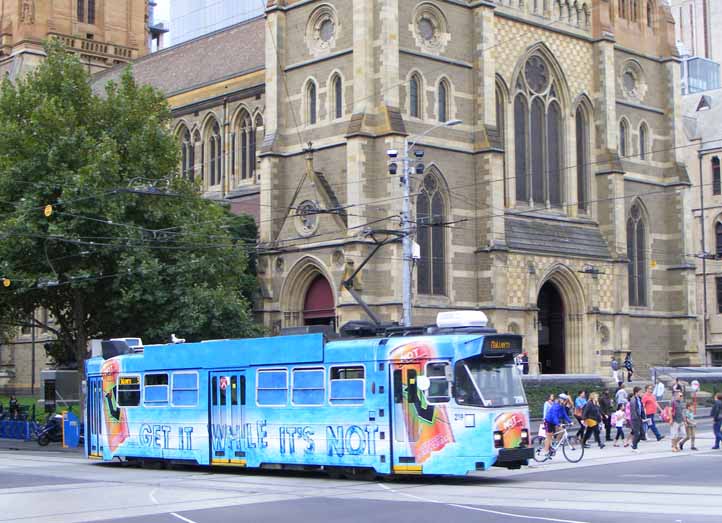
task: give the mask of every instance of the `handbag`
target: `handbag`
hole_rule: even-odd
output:
[[[581,417],[582,415],[582,408],[578,407],[574,409],[574,416],[577,417]]]
[[[591,418],[587,418],[589,419],[584,420],[586,427],[591,428],[592,428],[598,425],[598,422],[595,420]]]

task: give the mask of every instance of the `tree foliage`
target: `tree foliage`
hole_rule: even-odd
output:
[[[0,304],[5,328],[22,323],[36,308],[47,308],[56,323],[47,326],[58,336],[50,352],[59,364],[83,360],[88,339],[98,337],[139,336],[151,343],[167,340],[171,333],[193,340],[216,337],[241,337],[260,333],[253,321],[249,304],[256,284],[248,258],[255,242],[255,225],[250,217],[232,215],[223,205],[201,198],[197,185],[176,175],[179,157],[178,144],[170,132],[171,114],[163,96],[149,87],[136,85],[128,69],[118,83],[109,83],[102,96],[93,92],[87,72],[75,57],[65,52],[58,43],[47,44],[48,59],[26,77],[11,83],[5,80],[0,90],[0,275],[12,281],[9,287],[0,286]]]

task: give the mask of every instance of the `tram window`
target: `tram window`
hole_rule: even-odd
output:
[[[212,393],[212,405],[218,405],[218,400],[217,385],[218,387],[217,377],[214,376],[212,379],[212,387],[211,385]]]
[[[195,372],[181,372],[179,373],[174,373],[172,377],[172,403],[176,406],[195,406],[198,402],[198,374]]]
[[[330,393],[329,400],[331,404],[336,405],[362,404],[365,398],[365,367],[358,365],[354,366],[332,367],[330,371]]]
[[[240,376],[240,399],[241,405],[246,405],[246,380],[245,376]]]
[[[410,403],[414,403],[418,398],[417,373],[417,371],[413,369],[407,369],[407,401]]]
[[[238,405],[238,377],[236,376],[232,376],[231,379],[231,405]]]
[[[431,403],[437,403],[448,402],[450,398],[449,389],[449,382],[447,378],[448,362],[431,362],[426,364],[426,376],[429,378],[430,386],[426,394],[427,401]]]
[[[145,374],[144,379],[144,403],[153,406],[167,405],[169,393],[168,380],[168,373],[159,373],[157,374]]]
[[[118,397],[117,395],[118,406],[123,407],[138,406],[140,402],[140,377],[136,375],[137,376],[120,376],[118,382]]]
[[[225,376],[220,376],[220,389],[219,393],[220,397],[220,405],[225,406],[227,402],[227,397],[226,390],[228,386],[228,378]]]
[[[323,405],[325,398],[325,389],[324,387],[325,377],[323,369],[293,369],[292,402],[295,405],[302,405],[306,406]]]
[[[403,391],[402,370],[395,370],[393,374],[394,386],[394,403],[403,403]]]
[[[258,370],[257,379],[257,388],[256,392],[257,402],[260,405],[275,406],[284,406],[287,404],[288,386],[288,377],[286,369],[273,369],[271,370]]]

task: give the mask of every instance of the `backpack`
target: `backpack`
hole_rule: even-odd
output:
[[[674,413],[673,411],[673,407],[671,406],[666,406],[661,412],[661,417],[664,422],[669,423],[670,423],[673,418]]]

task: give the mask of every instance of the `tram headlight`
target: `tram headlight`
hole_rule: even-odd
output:
[[[528,429],[522,429],[521,434],[521,439],[524,445],[529,446],[530,442]]]
[[[501,431],[495,431],[493,434],[495,448],[503,448],[504,443],[503,442],[503,432]]]

